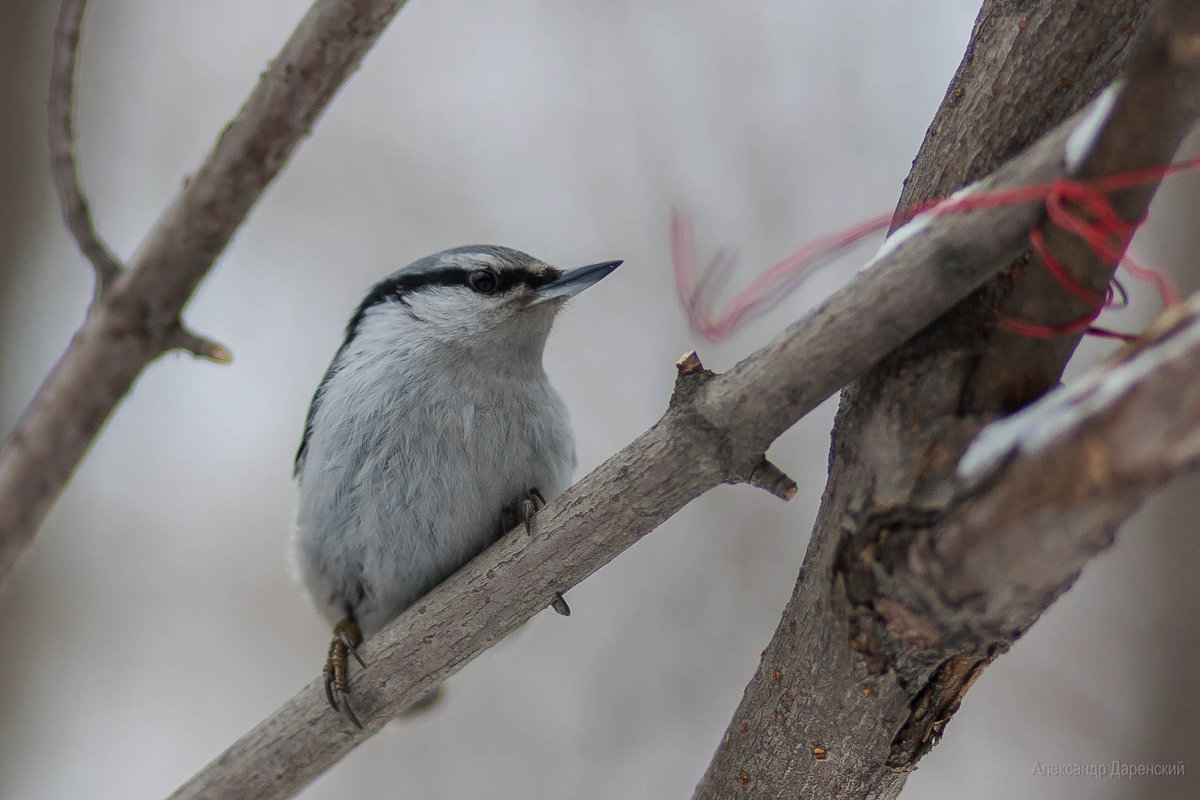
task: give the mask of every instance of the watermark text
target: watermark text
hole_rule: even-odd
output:
[[[1114,761],[1106,763],[1043,763],[1038,761],[1033,764],[1032,775],[1039,777],[1082,777],[1098,779],[1113,778],[1131,779],[1141,777],[1164,776],[1184,776],[1186,772],[1185,762],[1181,761],[1170,763],[1149,763]]]

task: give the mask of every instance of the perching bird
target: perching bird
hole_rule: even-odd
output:
[[[362,664],[355,648],[505,532],[567,487],[575,464],[574,442],[566,407],[543,371],[542,354],[553,320],[566,299],[601,280],[622,262],[612,261],[560,271],[524,253],[502,246],[458,247],[418,260],[374,286],[351,318],[343,343],[314,394],[294,467],[301,489],[294,536],[295,562],[312,601],[335,628],[324,673],[328,702],[354,725],[362,727],[348,699],[347,658],[352,655]],[[559,595],[553,602],[559,613],[570,613]]]

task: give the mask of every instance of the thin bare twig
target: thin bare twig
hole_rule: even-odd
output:
[[[96,231],[88,203],[80,183],[74,146],[73,111],[74,81],[82,18],[88,0],[63,0],[55,29],[48,102],[48,135],[53,177],[65,223],[83,253],[92,264],[95,274],[94,307],[124,268]]]

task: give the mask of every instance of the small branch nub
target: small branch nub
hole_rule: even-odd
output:
[[[695,351],[690,351],[678,359],[676,363],[677,374],[669,407],[675,408],[681,405],[690,403],[699,389],[711,378],[715,377],[715,373],[704,368],[698,356]]]
[[[197,334],[184,328],[180,327],[175,335],[175,339],[171,346],[175,348],[185,350],[200,358],[204,358],[219,364],[231,364],[233,357],[231,351],[225,346]]]
[[[744,481],[750,485],[764,490],[785,501],[789,501],[797,493],[798,487],[794,481],[777,467],[765,458],[759,464]]]
[[[704,368],[700,360],[696,351],[692,350],[684,354],[677,360],[676,365],[679,377],[683,377],[703,372]]]

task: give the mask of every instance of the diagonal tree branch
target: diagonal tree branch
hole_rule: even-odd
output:
[[[1052,523],[1065,517],[1033,516],[1013,523],[1043,538],[1041,571],[1005,571],[1001,577],[1039,590],[1000,627],[957,594],[957,617],[913,594],[888,590],[892,573],[902,573],[921,557],[920,541],[943,542],[968,501],[954,468],[963,449],[987,419],[1028,402],[1055,382],[1078,337],[1039,342],[1010,334],[995,325],[996,307],[1016,317],[1056,323],[1079,317],[1084,309],[1043,273],[1039,264],[1022,263],[884,360],[846,392],[838,418],[829,483],[797,589],[695,796],[895,797],[915,763],[933,745],[977,675],[1064,590],[1136,503],[1093,503],[1089,514],[1066,493],[1058,501],[1062,514],[1075,513],[1076,538]],[[970,164],[972,151],[994,159],[1014,135],[1044,119],[1042,107],[1027,100],[1058,73],[1039,70],[1040,52],[1088,57],[1095,49],[1079,48],[1078,37],[1118,38],[1143,13],[1138,4],[1045,4],[1035,11],[1019,4],[990,2],[984,6],[971,49],[955,83],[986,87],[993,77],[1003,89],[980,109],[959,115],[954,83],[909,182],[950,190],[935,177],[953,152]],[[1167,161],[1200,110],[1200,63],[1194,43],[1200,33],[1200,15],[1189,3],[1162,2],[1131,59],[1125,83],[1089,152],[1079,154],[1079,174],[1092,177]],[[1107,282],[1113,267],[1049,224],[1044,228],[1051,250],[1085,282],[1096,288]],[[1112,196],[1114,207],[1130,221],[1140,219],[1155,187]],[[1016,547],[1016,528],[995,527],[992,551]],[[924,579],[932,593],[950,590],[941,580],[954,566],[940,563]],[[1013,43],[1029,30],[1031,50]],[[1007,116],[1028,114],[1020,124],[1008,124]],[[1011,594],[998,593],[977,602],[1000,601]],[[901,206],[922,197],[909,192]],[[964,549],[952,558],[974,558]],[[1014,85],[1014,72],[1029,76]]]
[[[692,353],[680,361],[675,393],[662,420],[538,513],[532,538],[520,532],[505,537],[433,591],[361,648],[369,668],[355,673],[353,690],[365,730],[353,730],[327,708],[321,680],[314,681],[200,772],[173,796],[178,799],[210,797],[271,799],[289,797],[445,679],[546,606],[553,594],[576,585],[703,492],[721,483],[748,482],[787,496],[786,481],[764,458],[765,447],[803,415],[1006,265],[1044,215],[1037,203],[923,219],[883,249],[871,266],[804,320],[721,376],[704,370]],[[1043,182],[1062,175],[1064,144],[1078,123],[1071,119],[982,184],[980,190]]]
[[[0,450],[0,581],[13,566],[104,423],[146,365],[171,348],[182,348],[217,361],[228,361],[228,350],[182,329],[181,310],[263,192],[395,14],[405,5],[405,0],[316,0],[205,160],[149,234],[126,271],[112,280]],[[60,20],[52,130],[58,138],[54,151],[56,180],[68,184],[66,198],[76,184],[70,146],[70,79],[82,1],[66,0]],[[86,219],[86,205],[68,205],[67,219]],[[97,269],[104,283],[112,265]]]

